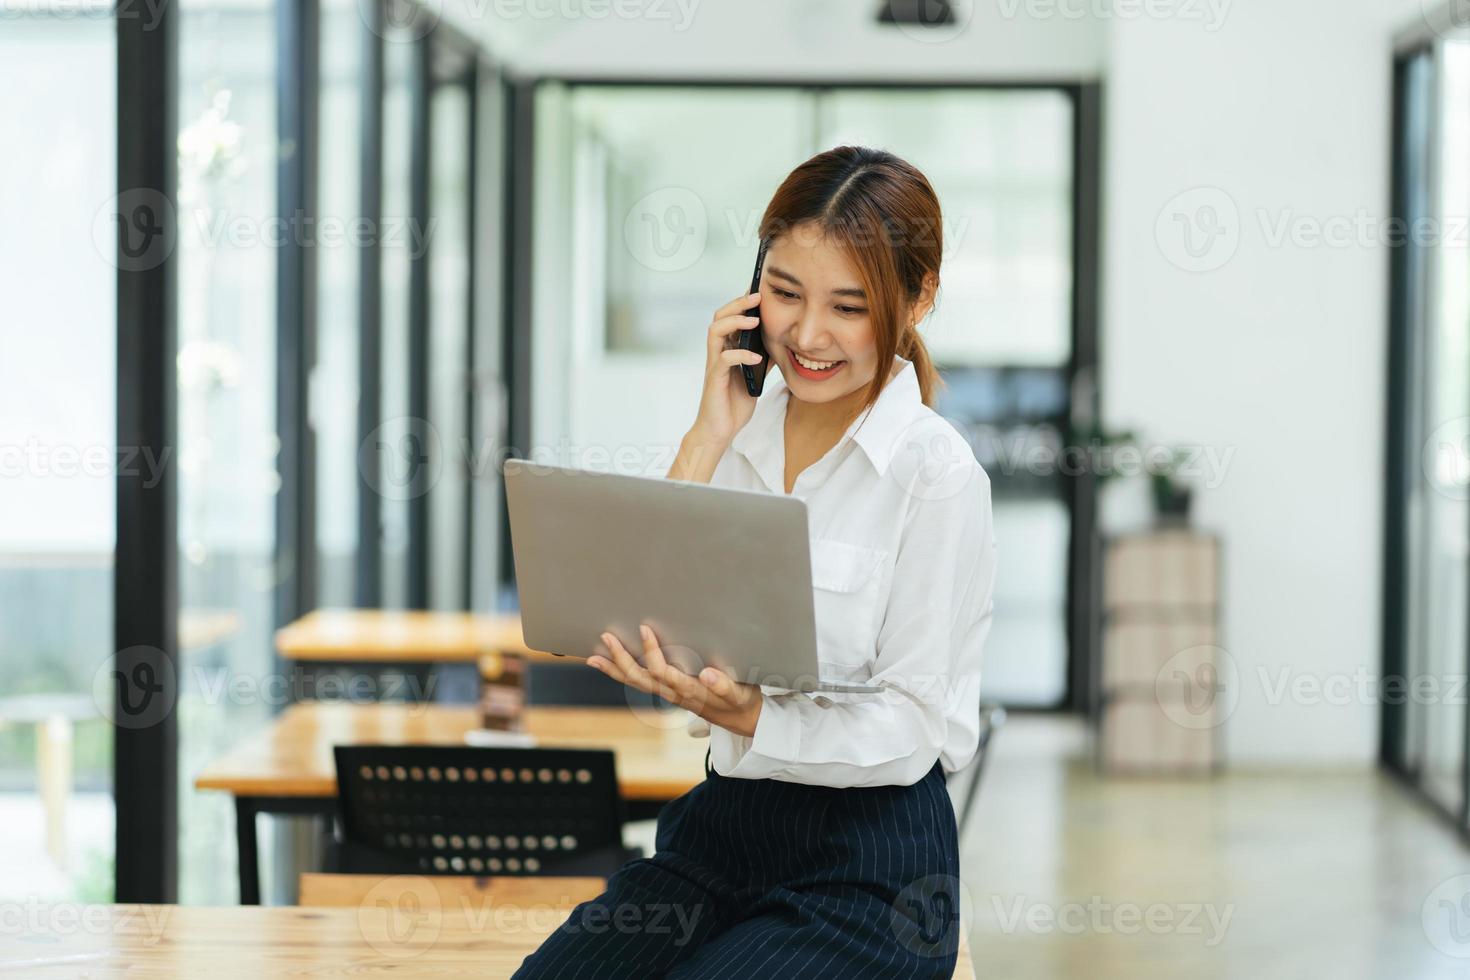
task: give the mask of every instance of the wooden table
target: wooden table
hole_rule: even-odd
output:
[[[435,744],[463,746],[465,733],[480,726],[476,707],[423,704],[335,704],[304,702],[290,706],[262,730],[204,768],[195,778],[195,789],[228,791],[235,797],[241,904],[259,904],[259,881],[256,816],[261,813],[329,816],[335,811],[337,786],[332,748],[336,745],[369,744],[408,745]],[[606,748],[614,750],[621,792],[634,818],[656,814],[658,807],[703,782],[707,739],[695,739],[685,732],[682,713],[666,714],[635,708],[529,707],[525,710],[526,730],[544,746]]]
[[[70,919],[42,929],[33,934],[9,930],[0,937],[0,975],[42,978],[106,978],[145,977],[155,980],[291,977],[343,978],[385,974],[447,978],[509,977],[561,921],[553,916],[490,914],[482,916],[454,909],[408,917],[380,907],[342,908],[213,908],[166,906],[72,906]]]
[[[517,652],[533,658],[566,663],[566,658],[527,647],[523,638],[520,617],[516,613],[490,614],[362,609],[323,609],[312,612],[276,631],[276,647],[284,658],[293,661],[409,664],[420,663],[474,662],[482,654],[494,652]]]
[[[69,918],[40,916],[36,931],[8,930],[0,936],[0,973],[31,978],[107,978],[146,977],[150,980],[179,980],[288,977],[347,978],[375,975],[430,976],[441,979],[509,977],[562,920],[533,908],[512,916],[503,905],[491,910],[402,911],[376,904],[353,908],[208,908],[169,906],[69,906]],[[966,944],[962,943],[955,977],[974,977]]]
[[[432,678],[443,664],[474,663],[484,655],[500,652],[520,654],[529,660],[568,663],[567,658],[529,648],[525,643],[518,613],[485,614],[450,612],[363,609],[318,609],[276,631],[276,650],[290,663],[294,678],[293,689],[314,691],[318,677],[350,666],[366,673],[389,671],[403,676],[421,692],[430,690]]]

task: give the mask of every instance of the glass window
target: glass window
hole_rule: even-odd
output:
[[[361,141],[361,57],[365,29],[355,0],[326,0],[321,9],[318,206],[322,231],[317,252],[318,298],[316,366],[312,376],[310,414],[315,435],[316,469],[317,602],[322,606],[354,606],[357,527],[358,457],[357,407],[358,395],[359,240]]]
[[[1410,477],[1406,518],[1407,574],[1406,645],[1410,678],[1426,678],[1444,685],[1464,675],[1467,652],[1467,609],[1470,530],[1470,423],[1470,294],[1463,240],[1450,237],[1470,209],[1470,182],[1465,162],[1470,159],[1470,47],[1462,43],[1441,43],[1434,52],[1436,73],[1427,58],[1411,67],[1419,96],[1416,119],[1424,128],[1410,134],[1421,142],[1421,215],[1428,215],[1441,233],[1425,248],[1414,247],[1411,256],[1420,271],[1410,321],[1410,380],[1402,395],[1408,398],[1409,447],[1419,450],[1420,467]],[[1452,812],[1460,813],[1464,804],[1466,706],[1454,698],[1407,698],[1411,758],[1425,790]]]
[[[471,272],[477,289],[474,316],[475,344],[475,407],[472,436],[473,451],[467,458],[473,468],[471,485],[475,509],[470,528],[472,535],[472,609],[486,612],[500,607],[500,578],[502,503],[496,451],[507,444],[507,400],[503,363],[504,340],[502,314],[504,308],[503,275],[504,182],[506,178],[506,142],[504,138],[506,87],[499,74],[482,69],[477,107],[475,265]]]
[[[880,91],[859,89],[833,92],[823,97],[821,146],[856,144],[891,149],[924,172],[941,200],[944,216],[944,256],[939,300],[923,329],[934,359],[948,365],[1041,365],[1065,368],[1071,356],[1072,104],[1062,92],[955,90]]]
[[[0,636],[0,842],[0,902],[110,902],[113,897],[114,819],[111,728],[103,715],[113,690],[104,672],[113,649],[114,498],[116,466],[115,227],[115,36],[105,7],[63,17],[28,16],[11,8],[0,36],[0,185],[6,188],[6,225],[25,233],[0,236],[0,266],[6,270],[5,314],[0,327],[0,471],[6,502],[0,512]]]
[[[237,900],[234,849],[220,846],[234,836],[234,814],[227,794],[195,792],[193,774],[269,716],[274,633],[275,507],[280,484],[275,405],[277,372],[275,286],[280,228],[275,227],[277,149],[275,16],[271,6],[245,0],[188,0],[181,10],[179,49],[178,455],[178,521],[180,616],[179,791],[179,897],[186,904],[234,904]]]
[[[430,259],[430,417],[444,465],[429,493],[430,549],[430,606],[435,609],[456,610],[466,607],[466,553],[470,543],[470,529],[466,526],[469,444],[467,399],[473,375],[469,367],[469,153],[470,95],[461,77],[436,86],[431,100],[431,155],[430,212],[432,224]]]
[[[811,144],[807,97],[793,91],[633,88],[608,87],[576,89],[572,105],[578,200],[597,202],[579,245],[601,260],[592,266],[605,270],[603,302],[593,304],[602,310],[607,350],[662,354],[703,350],[702,326],[708,324],[711,297],[733,298],[742,284],[731,285],[730,268],[754,267],[760,211],[793,162],[804,157]],[[758,131],[761,139],[738,141],[738,152],[732,147],[730,133]]]
[[[411,187],[414,44],[408,32],[390,23],[385,42],[383,177],[381,256],[382,268],[380,427],[374,437],[379,445],[376,455],[381,469],[377,487],[381,496],[381,605],[385,608],[403,608],[409,603],[409,501],[415,491],[421,431],[409,423],[410,331],[409,285],[413,248],[407,228],[412,213]]]
[[[569,337],[537,337],[538,378],[552,380],[568,404],[567,431],[549,433],[549,442],[564,438],[570,446],[637,450],[635,469],[659,471],[662,447],[677,446],[698,404],[704,331],[714,310],[748,286],[758,246],[757,227],[766,201],[794,162],[810,154],[810,99],[798,90],[589,86],[570,89],[568,150],[538,134],[537,181],[567,182],[572,204],[565,215],[537,214],[536,237],[568,235],[567,241],[545,250],[561,254],[577,276],[552,276],[557,291],[537,293],[537,302],[550,320],[572,323]],[[761,132],[732,150],[731,132]],[[551,412],[536,408],[538,444]]]

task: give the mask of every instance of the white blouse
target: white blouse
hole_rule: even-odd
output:
[[[765,699],[753,737],[742,737],[695,717],[690,733],[711,735],[711,765],[721,775],[840,787],[914,784],[940,760],[948,773],[964,768],[977,750],[981,654],[992,620],[996,561],[990,480],[955,427],[922,403],[916,370],[901,357],[902,370],[829,452],[798,475],[791,494],[807,504],[820,670],[824,680],[850,679],[886,688],[883,694],[795,693],[762,686]],[[772,371],[752,416],[719,461],[710,485],[784,493],[784,426],[789,390],[779,372]]]

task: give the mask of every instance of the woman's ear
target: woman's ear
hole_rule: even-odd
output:
[[[939,283],[937,275],[930,273],[924,277],[919,294],[910,306],[909,315],[909,322],[915,326],[920,322],[932,311],[937,293]]]

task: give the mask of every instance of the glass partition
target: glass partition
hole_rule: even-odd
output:
[[[1466,703],[1457,693],[1463,685],[1470,649],[1466,607],[1470,596],[1470,353],[1470,278],[1462,230],[1455,229],[1470,209],[1470,45],[1444,42],[1403,66],[1400,151],[1404,164],[1400,198],[1412,227],[1437,229],[1437,235],[1408,237],[1396,274],[1403,314],[1393,329],[1400,332],[1406,372],[1396,390],[1406,430],[1402,435],[1408,458],[1401,527],[1404,573],[1402,640],[1409,695],[1400,700],[1405,722],[1400,761],[1432,799],[1462,822],[1466,821]]]
[[[410,600],[409,563],[410,505],[418,463],[417,440],[421,436],[410,427],[410,310],[409,287],[413,249],[408,231],[412,208],[411,184],[414,100],[415,41],[407,31],[390,23],[384,44],[382,237],[381,372],[380,427],[368,436],[378,444],[368,449],[381,467],[374,487],[381,499],[381,607],[405,608]]]
[[[321,6],[318,203],[322,233],[317,250],[317,358],[312,377],[309,413],[315,437],[316,473],[317,596],[319,605],[345,607],[355,604],[355,563],[357,544],[358,439],[357,424],[358,373],[359,267],[363,235],[360,227],[362,64],[365,28],[356,0],[324,0]]]
[[[430,102],[431,126],[430,218],[432,225],[429,277],[430,287],[429,417],[441,449],[444,466],[429,493],[429,598],[431,609],[452,610],[464,609],[468,601],[467,564],[471,537],[467,528],[470,448],[468,395],[474,378],[469,359],[470,216],[470,77],[462,73],[435,86]]]
[[[192,779],[204,765],[235,746],[242,734],[264,723],[272,711],[274,596],[277,580],[275,506],[281,483],[277,426],[276,273],[282,236],[299,233],[277,222],[277,159],[276,18],[272,6],[253,0],[187,0],[181,9],[179,48],[178,436],[179,656],[179,901],[186,904],[231,904],[237,901],[234,848],[220,846],[234,837],[234,812],[227,794],[195,792]]]
[[[116,185],[116,42],[107,6],[81,5],[62,17],[9,10],[0,35],[0,185],[7,189],[5,220],[14,233],[0,237],[0,266],[6,270],[5,312],[0,331],[0,480],[5,487],[0,527],[0,734],[0,903],[24,902],[109,902],[113,900],[114,807],[112,792],[112,729],[104,716],[112,691],[105,673],[113,647],[114,498],[116,482],[116,227],[111,222]],[[167,462],[123,455],[122,464],[147,469]]]

